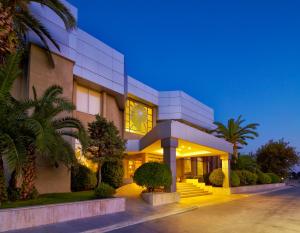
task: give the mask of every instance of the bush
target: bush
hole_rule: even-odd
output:
[[[232,164],[232,169],[235,170],[247,170],[251,172],[256,172],[258,168],[258,166],[255,160],[252,156],[246,155],[242,155],[244,156],[239,156],[239,157],[236,162]]]
[[[154,162],[147,162],[149,163],[145,163],[136,170],[133,178],[136,183],[140,186],[146,187],[147,188],[147,192],[154,192],[156,189],[165,188],[165,189],[171,186],[172,182],[172,176],[171,171],[167,165],[162,163]]]
[[[272,181],[271,177],[267,174],[262,172],[258,172],[257,175],[258,176],[257,183],[262,184],[270,184]]]
[[[243,185],[255,185],[257,181],[257,176],[256,174],[246,170],[237,170],[236,172],[240,179],[240,184]]]
[[[9,201],[16,201],[20,199],[21,195],[20,196],[21,192],[21,189],[19,188],[13,188],[9,187],[8,189],[7,187],[7,192]]]
[[[102,182],[102,183],[99,184],[98,187],[95,188],[94,193],[95,191],[95,196],[98,198],[106,198],[113,197],[113,196],[116,192],[114,188],[107,184]]]
[[[271,179],[271,183],[280,183],[281,181],[280,177],[274,173],[266,173]]]
[[[214,169],[209,176],[209,181],[215,186],[219,186],[219,187],[223,185],[223,183],[225,176],[221,168],[217,168],[219,169]]]
[[[231,171],[230,176],[230,182],[232,187],[236,187],[240,186],[240,179],[238,175],[235,171]]]
[[[121,160],[119,161],[108,161],[103,164],[101,170],[102,181],[108,184],[114,188],[118,188],[122,185],[123,181],[124,171],[123,165]]]
[[[85,191],[94,189],[97,184],[97,178],[95,173],[88,168],[80,164],[76,165],[78,166],[72,168],[71,173],[71,189],[73,192],[76,191]]]

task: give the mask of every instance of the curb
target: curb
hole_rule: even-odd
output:
[[[86,231],[82,231],[81,233],[101,233],[108,232],[119,229],[131,226],[138,224],[163,218],[170,216],[179,214],[194,210],[199,208],[196,206],[192,206],[194,207],[191,207],[175,211],[171,212],[164,213],[160,214],[156,214],[149,216],[147,216],[137,220],[133,220],[125,221],[108,226],[94,229]]]

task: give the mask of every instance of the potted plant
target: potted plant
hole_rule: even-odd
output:
[[[145,163],[136,170],[133,179],[136,184],[145,188],[141,195],[144,201],[154,206],[172,203],[179,201],[179,194],[175,192],[171,193],[166,191],[168,190],[172,183],[172,176],[170,168],[166,164],[155,162],[149,162]]]

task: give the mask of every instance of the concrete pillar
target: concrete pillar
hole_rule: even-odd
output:
[[[204,175],[204,164],[203,159],[202,157],[198,157],[197,160],[197,175],[201,175],[200,176]]]
[[[230,186],[230,161],[228,153],[227,155],[224,155],[220,156],[220,158],[222,162],[222,170],[225,176],[223,184],[223,188],[229,188]]]
[[[172,184],[168,191],[171,192],[176,192],[176,149],[178,146],[178,139],[174,138],[166,138],[161,140],[161,146],[163,149],[163,157],[164,163],[168,165],[170,167],[172,174]]]
[[[197,164],[197,157],[191,157],[191,170],[192,176],[197,176],[198,175]]]

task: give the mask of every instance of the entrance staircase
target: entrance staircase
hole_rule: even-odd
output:
[[[180,195],[181,198],[194,197],[208,195],[212,194],[212,193],[210,189],[211,188],[205,187],[205,185],[199,187],[199,186],[192,183],[181,182],[179,183],[178,181],[177,186],[177,191]]]

